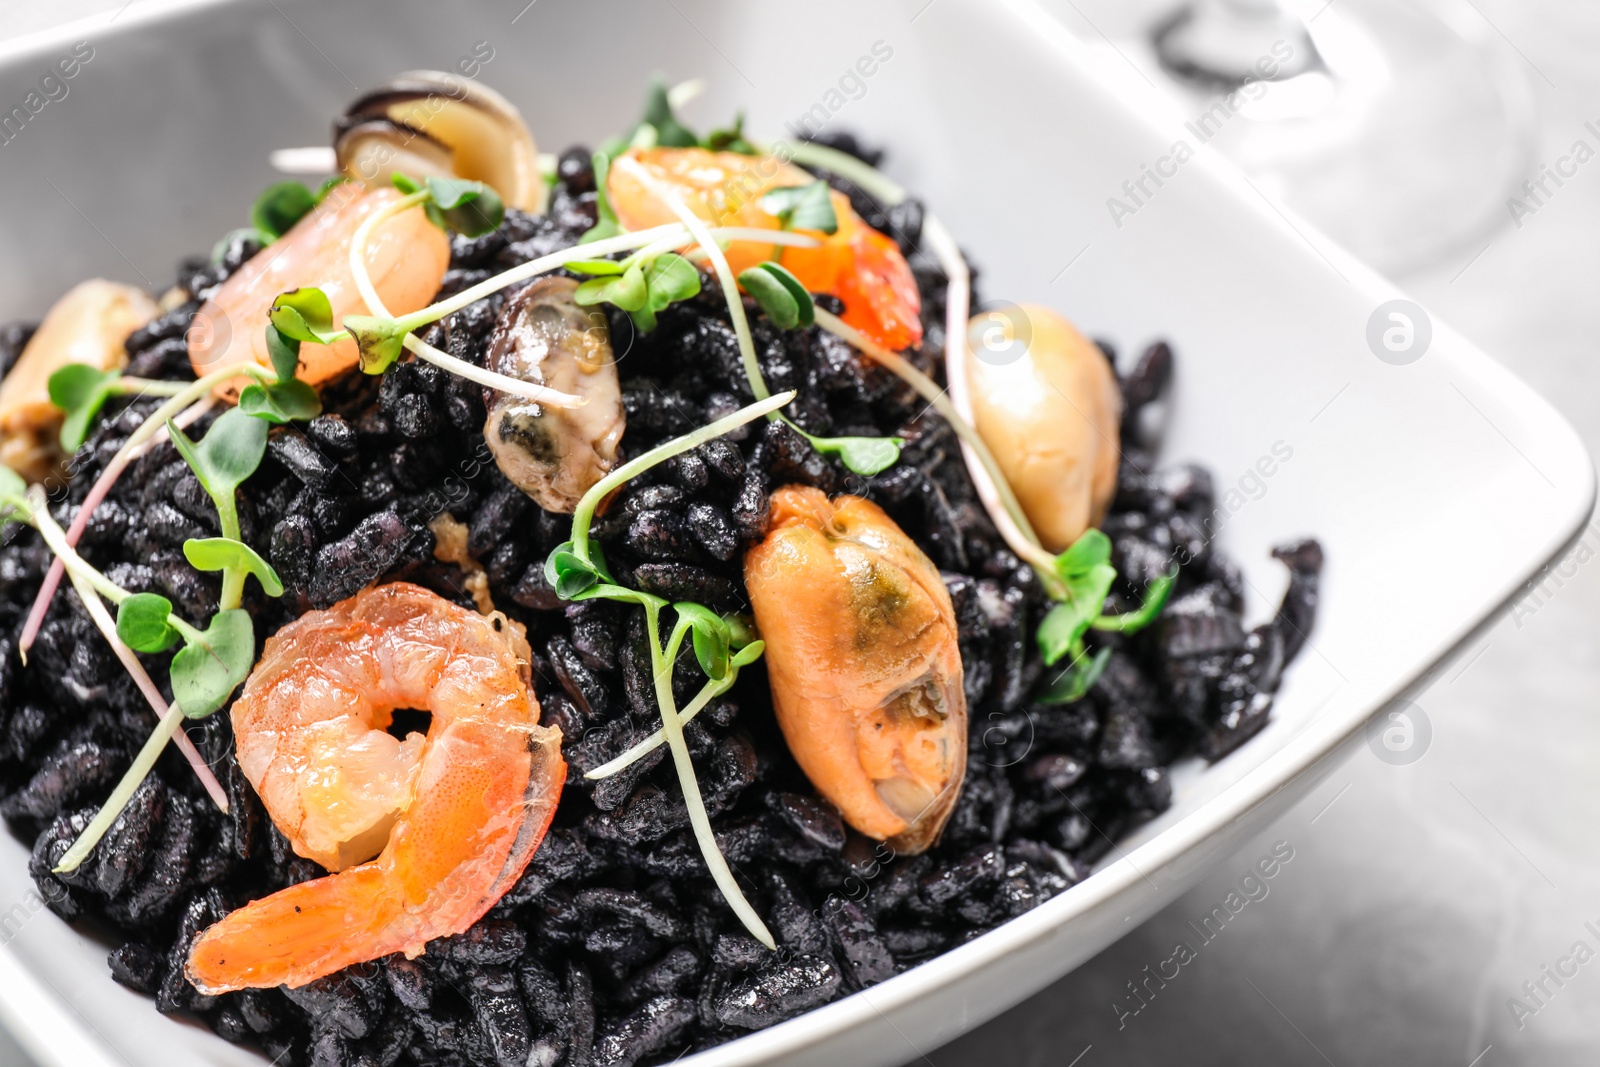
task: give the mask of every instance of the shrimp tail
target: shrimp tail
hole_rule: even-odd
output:
[[[441,914],[437,886],[420,887],[393,858],[407,852],[407,841],[393,842],[379,859],[281,890],[233,912],[203,932],[192,947],[184,974],[202,994],[213,995],[247,988],[298,987],[346,967],[400,951],[410,958],[422,954],[429,940],[466,931],[519,880],[551,824],[566,775],[559,728],[526,727],[525,784],[509,815],[520,823],[499,861],[498,872],[480,889],[481,842],[463,841],[458,865],[442,879],[464,893],[460,905]]]

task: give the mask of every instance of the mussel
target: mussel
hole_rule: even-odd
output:
[[[604,315],[598,308],[578,306],[574,298],[578,282],[566,277],[543,277],[509,299],[500,313],[488,350],[488,368],[498,373],[584,397],[588,403],[578,408],[558,409],[492,390],[484,390],[488,416],[483,433],[497,464],[504,475],[547,511],[571,514],[584,493],[613,469],[625,424],[620,385]]]
[[[158,306],[141,289],[101,279],[82,282],[57,301],[0,385],[0,461],[31,480],[42,481],[48,476],[60,452],[56,439],[63,413],[51,403],[48,386],[50,375],[69,363],[84,363],[103,371],[120,368],[126,362],[125,341],[131,333],[157,316]]]
[[[954,609],[937,567],[877,505],[852,495],[829,498],[814,487],[784,486],[772,494],[770,534],[745,557],[745,578],[756,624],[766,645],[765,658],[777,719],[793,756],[818,791],[837,807],[850,826],[904,854],[920,853],[936,842],[959,796],[967,761],[967,710]]]
[[[492,89],[449,73],[423,70],[404,73],[358,98],[335,124],[335,149],[340,172],[371,187],[386,186],[396,170],[414,177],[450,176],[484,182],[495,189],[507,206],[535,213],[543,209],[545,194],[535,143],[517,108]]]
[[[1120,451],[1119,435],[1122,401],[1115,375],[1105,355],[1056,311],[1030,304],[975,315],[969,323],[967,370],[974,425],[994,456],[1045,549],[1062,552],[1103,517],[1115,492]]]

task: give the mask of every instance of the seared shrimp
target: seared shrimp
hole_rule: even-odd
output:
[[[862,222],[843,193],[829,191],[839,229],[833,234],[801,230],[822,242],[818,248],[783,248],[782,262],[809,291],[832,293],[847,304],[842,319],[894,351],[913,346],[921,341],[920,292],[897,243]],[[695,148],[630,149],[629,155],[654,177],[674,190],[697,216],[716,225],[777,230],[781,220],[761,207],[761,197],[777,188],[807,184],[816,180],[810,173],[770,156],[760,157]],[[620,222],[630,229],[642,229],[678,221],[672,211],[623,168],[612,168],[607,181],[608,196]],[[725,252],[735,274],[773,257],[775,247],[757,242],[734,241]]]
[[[250,359],[270,367],[265,335],[270,307],[281,292],[307,286],[321,288],[328,296],[336,325],[348,314],[369,314],[349,268],[350,242],[362,221],[403,194],[391,187],[367,191],[355,183],[334,187],[322,204],[297,223],[289,233],[240,267],[201,308],[189,333],[189,357],[198,377],[229,362]],[[426,307],[438,290],[449,263],[449,239],[417,205],[380,223],[368,239],[366,261],[369,274],[390,315],[400,316]],[[330,346],[303,345],[298,377],[315,386],[358,365],[355,341],[347,339]]]
[[[786,486],[771,495],[772,528],[765,540],[746,555],[745,577],[756,622],[766,646],[765,655],[777,719],[794,757],[818,791],[834,803],[852,827],[905,853],[923,852],[936,841],[958,797],[966,766],[967,714],[953,605],[936,567],[879,507],[852,495],[830,499],[816,488]]]
[[[304,984],[350,965],[399,951],[415,958],[431,939],[466,931],[516,882],[549,826],[565,775],[558,729],[538,727],[539,707],[527,684],[528,646],[505,620],[477,615],[415,585],[396,583],[364,591],[328,610],[308,613],[271,638],[231,713],[241,767],[295,851],[339,873],[293,886],[248,904],[205,931],[191,950],[185,973],[203,993]],[[395,708],[426,709],[434,716],[426,739],[414,733],[400,742],[385,732]]]

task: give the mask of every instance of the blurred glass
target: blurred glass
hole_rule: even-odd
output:
[[[1506,202],[1532,167],[1537,130],[1527,62],[1464,0],[1429,3],[1415,0],[1192,0],[1161,18],[1129,52],[1143,58],[1151,77],[1177,97],[1195,135],[1233,158],[1260,186],[1385,272],[1404,272],[1477,250],[1492,229],[1508,221]]]

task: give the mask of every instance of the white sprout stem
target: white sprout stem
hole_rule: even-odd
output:
[[[169,706],[135,654],[117,635],[114,622],[97,592],[78,575],[72,575],[72,581],[81,603],[147,701],[159,720],[167,715]],[[222,813],[227,814],[230,810],[227,795],[204,758],[184,731],[180,730],[174,735],[175,743],[192,767],[205,790]]]
[[[664,658],[657,660],[654,671],[654,682],[663,722],[662,729],[673,756],[691,825],[706,864],[716,884],[732,909],[750,933],[769,949],[776,950],[776,943],[771,933],[745,897],[717,843],[700,791],[683,731],[683,722],[676,708],[672,685],[673,666],[685,635],[690,627],[681,619],[675,627]],[[659,612],[646,610],[648,636],[654,655],[660,656]]]
[[[179,381],[172,381],[131,377],[120,377],[112,386],[112,392],[117,395],[135,395],[171,397],[178,395],[185,391],[190,383]]]
[[[348,255],[348,265],[359,292],[371,315],[391,318],[371,279],[366,266],[367,242],[375,227],[391,217],[420,204],[428,199],[428,194],[422,190],[405,195],[375,211],[359,225],[352,238]]]
[[[1001,532],[1014,552],[1033,565],[1050,573],[1053,556],[1041,547],[1031,526],[997,462],[975,427],[957,408],[950,394],[900,355],[875,342],[827,311],[817,307],[814,315],[819,326],[857,348],[905,381],[935,408],[957,434],[964,449],[970,449],[983,469],[991,478],[999,506],[1011,521],[1010,531],[1001,527]]]
[[[620,772],[666,743],[666,737],[660,729],[642,741],[636,744],[614,759],[586,773],[585,778],[595,780],[606,778]],[[731,688],[737,675],[732,669],[724,680],[709,682],[680,713],[681,722],[687,724],[714,699]]]
[[[769,394],[756,355],[750,328],[736,282],[726,258],[706,224],[694,214],[675,193],[629,157],[623,156],[611,165],[631,175],[675,214],[704,250],[722,289],[727,302],[747,378],[757,400],[766,399]]]
[[[169,708],[103,806],[53,869],[53,873],[69,873],[77,869],[114,824],[161,755],[168,741],[178,732],[184,717],[178,705],[174,704]]]
[[[183,428],[204,415],[215,402],[210,395],[215,387],[241,376],[262,377],[267,372],[256,363],[229,364],[191,383],[156,409],[124,443],[108,464],[80,507],[67,535],[67,545],[75,546],[96,509],[126,468],[136,459],[166,440],[166,423],[170,418]],[[63,575],[63,564],[58,556],[47,573],[19,638],[19,654],[24,662],[42,624]]]
[[[75,579],[81,579],[102,596],[118,605],[133,595],[110,580],[76,553],[75,549],[66,543],[66,534],[49,513],[47,500],[41,487],[35,484],[28,491],[26,502],[32,523],[50,549],[63,564],[68,574]],[[168,623],[187,640],[192,641],[205,638],[201,632],[175,614],[169,614]]]
[[[947,277],[945,366],[950,398],[962,421],[970,425],[972,409],[966,371],[967,345],[967,322],[970,312],[970,272],[953,236],[931,212],[925,216],[922,231],[923,242],[933,253]],[[1018,555],[1039,567],[1038,556],[1049,556],[1032,530],[999,469],[986,463],[982,453],[964,433],[961,439],[964,460],[980,496],[1002,536]],[[888,207],[906,200],[906,190],[873,167],[842,151],[810,142],[790,142],[773,148],[796,162],[824,168],[856,184]],[[945,415],[959,431],[961,424]]]
[[[600,502],[615,489],[644,471],[674,456],[688,451],[782,407],[795,398],[797,391],[791,390],[764,399],[689,433],[664,443],[616,469],[592,486],[580,500],[573,514],[573,553],[589,562],[589,529],[593,515]]]

